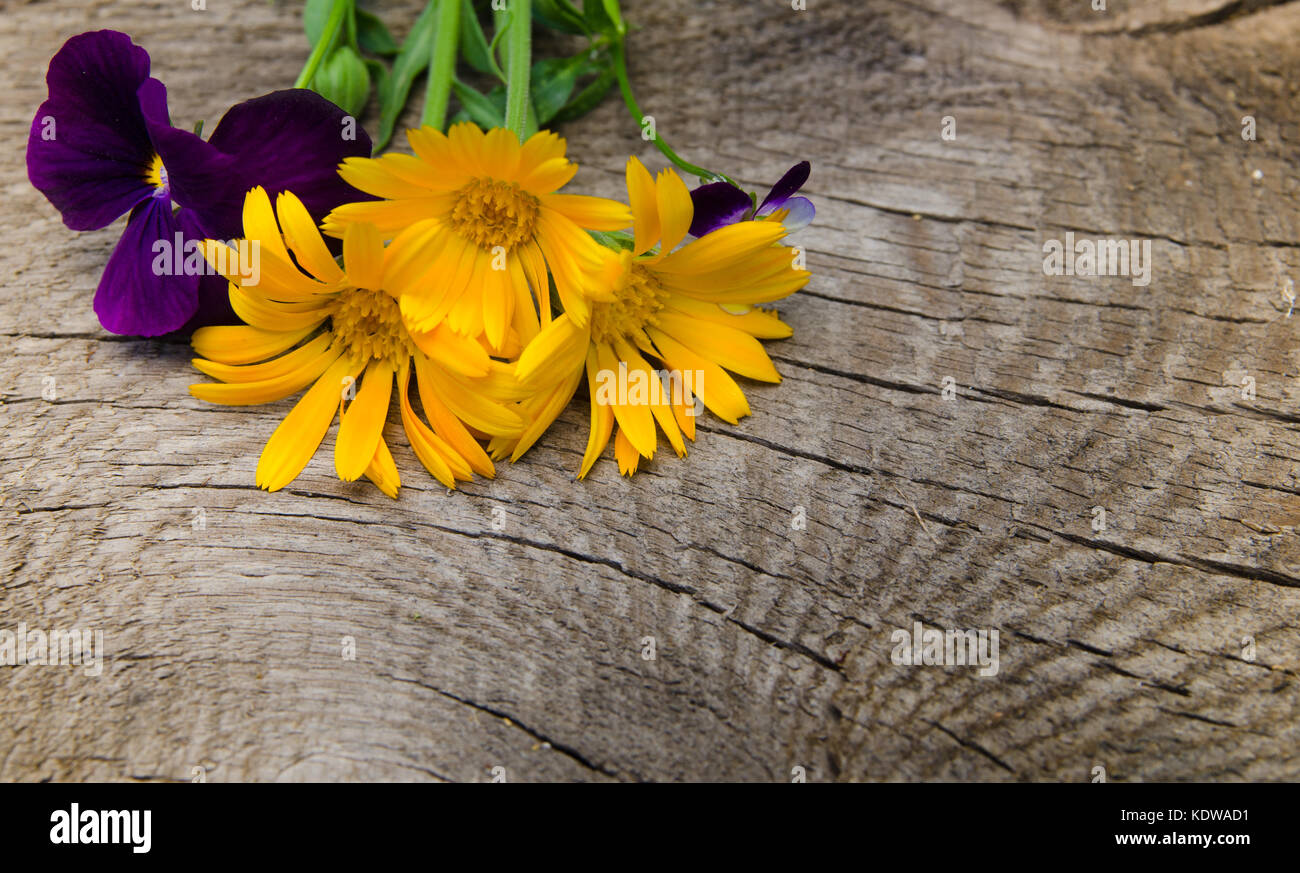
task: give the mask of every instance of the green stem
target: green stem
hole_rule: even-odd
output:
[[[624,41],[621,36],[611,44],[616,73],[623,99],[636,124],[644,129],[646,116],[642,112],[632,92],[627,70]],[[656,146],[671,162],[684,171],[709,182],[722,180],[738,188],[742,187],[725,174],[714,172],[690,163],[679,157],[660,135],[655,126],[652,140]]]
[[[531,70],[531,0],[510,0],[510,19],[506,36],[507,64],[506,70],[507,76],[505,126],[516,134],[521,141],[525,139],[530,103],[529,89]]]
[[[345,18],[351,18],[353,0],[334,0],[333,4],[322,35],[310,54],[305,66],[294,84],[294,88],[308,88],[323,60],[334,47],[340,34]]]
[[[460,0],[438,0],[437,23],[432,57],[430,63],[425,103],[421,124],[443,130],[456,64],[460,29]]]

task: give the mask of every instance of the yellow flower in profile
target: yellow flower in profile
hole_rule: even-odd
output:
[[[406,133],[415,155],[387,154],[377,158],[347,158],[340,168],[341,177],[356,188],[385,199],[342,205],[326,217],[325,233],[341,237],[351,222],[370,222],[391,242],[395,268],[390,282],[409,324],[417,330],[430,330],[444,321],[457,333],[474,338],[483,333],[494,353],[506,349],[511,326],[522,343],[531,340],[539,327],[533,297],[545,323],[550,315],[548,268],[565,311],[577,322],[586,324],[590,299],[602,293],[590,275],[601,265],[602,249],[586,231],[617,231],[632,222],[626,206],[605,198],[554,193],[572,179],[578,167],[565,157],[565,141],[551,132],[538,132],[522,144],[507,128],[483,131],[469,122],[454,125],[446,135],[429,126]]]
[[[720,228],[679,248],[693,220],[693,203],[684,182],[671,168],[655,179],[634,156],[626,168],[629,199],[635,219],[632,249],[608,256],[605,275],[614,299],[595,303],[586,323],[565,312],[547,324],[520,354],[516,376],[536,393],[521,403],[528,426],[519,438],[496,438],[489,444],[496,457],[519,458],[547,428],[572,396],[585,369],[592,402],[589,438],[578,476],[585,477],[608,443],[616,422],[615,454],[621,473],[634,474],[641,457],[652,458],[658,444],[656,424],[679,456],[686,454],[684,438],[694,439],[694,399],[732,425],[751,412],[742,390],[726,371],[761,381],[780,382],[780,377],[758,340],[788,337],[792,330],[773,313],[753,306],[786,297],[805,285],[811,274],[797,266],[792,248],[779,244],[787,232],[778,220],[745,221]]]
[[[229,248],[214,240],[205,241],[204,257],[230,281],[230,303],[246,325],[206,327],[194,332],[195,367],[220,382],[191,385],[192,395],[217,404],[246,405],[274,402],[311,386],[272,434],[257,465],[256,485],[274,492],[291,482],[309,462],[338,413],[340,422],[334,450],[336,471],[345,482],[366,475],[387,495],[395,497],[401,480],[382,433],[396,380],[402,423],[414,453],[433,476],[450,489],[476,472],[491,477],[495,469],[475,434],[509,438],[521,434],[523,421],[507,404],[522,394],[508,366],[491,359],[482,344],[441,327],[425,333],[408,332],[387,282],[392,256],[373,225],[349,224],[343,238],[343,267],[339,266],[301,201],[292,193],[279,194],[274,212],[268,195],[260,186],[247,193],[243,213],[245,239],[255,244],[257,269],[252,280]],[[425,424],[412,407],[409,389],[413,370],[423,411],[433,426]]]

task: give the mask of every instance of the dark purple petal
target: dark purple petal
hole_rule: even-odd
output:
[[[167,102],[167,94],[165,86],[161,81],[150,76],[138,86],[136,93],[137,99],[142,115],[149,124],[171,126]]]
[[[51,61],[47,75],[49,97],[39,108],[29,134],[27,157],[29,179],[60,212],[66,225],[73,230],[94,230],[105,226],[150,195],[152,189],[144,179],[154,154],[136,94],[149,72],[149,55],[122,33],[104,30],[71,37]]]
[[[223,239],[240,235],[244,194],[254,186],[263,186],[271,196],[288,189],[298,196],[317,221],[341,203],[375,199],[345,184],[336,169],[345,157],[368,157],[371,152],[371,140],[355,119],[321,96],[305,89],[289,89],[272,93],[231,107],[209,138],[210,145],[233,158],[233,194],[220,202],[186,203],[196,209],[204,226]],[[173,179],[183,172],[179,166],[173,170]]]
[[[172,127],[166,114],[165,89],[161,82],[151,79],[140,88],[140,100],[153,146],[163,163],[169,194],[177,204],[196,211],[191,220],[202,228],[201,237],[228,239],[239,235],[239,222],[230,227],[228,217],[223,224],[208,226],[203,220],[205,216],[221,214],[225,204],[237,199],[241,205],[244,192],[240,185],[236,158],[225,153],[190,131]]]
[[[181,329],[181,333],[188,334],[201,327],[222,324],[238,324],[242,323],[231,306],[229,298],[229,282],[225,277],[208,270],[200,278],[197,291],[198,303],[194,314]],[[176,213],[176,218],[184,238],[200,240],[210,238],[199,225],[191,210],[183,208]],[[223,242],[239,235],[221,238]]]
[[[752,206],[752,201],[749,195],[740,189],[725,182],[715,182],[698,187],[691,192],[694,210],[693,217],[689,232],[693,236],[702,236],[720,227],[739,221]]]
[[[176,330],[188,321],[197,307],[198,274],[187,274],[182,259],[181,270],[177,271],[174,251],[180,227],[173,216],[171,203],[166,199],[150,197],[133,210],[125,230],[106,266],[94,298],[94,308],[103,327],[116,334],[140,336],[156,336]],[[167,247],[155,252],[154,241],[166,241]]]
[[[769,193],[760,204],[756,214],[763,215],[781,207],[788,199],[798,192],[810,175],[810,162],[802,161],[791,168],[773,187]]]
[[[793,232],[809,225],[815,216],[815,209],[813,204],[807,197],[792,197],[786,201],[781,208],[788,210],[788,214],[781,222],[788,232]]]

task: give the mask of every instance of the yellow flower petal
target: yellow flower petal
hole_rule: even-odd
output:
[[[381,437],[392,393],[394,372],[391,364],[384,360],[372,360],[367,367],[354,401],[348,405],[342,416],[335,446],[335,466],[339,476],[345,481],[355,481],[364,473],[374,455],[377,444]]]
[[[665,305],[669,308],[695,319],[721,324],[747,333],[761,339],[779,339],[791,336],[793,332],[792,327],[781,320],[776,312],[753,308],[741,314],[732,314],[717,304],[698,300],[678,294],[668,296]]]
[[[198,355],[213,362],[232,365],[250,364],[276,356],[286,351],[308,336],[316,327],[310,326],[293,331],[266,330],[245,325],[202,327],[191,336],[191,344]]]
[[[761,344],[749,334],[717,323],[700,321],[670,310],[662,310],[658,316],[658,328],[698,354],[711,360],[726,369],[746,377],[768,382],[780,382],[781,378]]]
[[[583,479],[603,452],[610,438],[614,424],[614,415],[611,407],[596,402],[597,373],[598,367],[596,349],[590,348],[587,353],[585,365],[590,397],[590,424],[588,440],[577,479]]]
[[[656,200],[662,236],[661,253],[666,254],[678,246],[685,237],[693,218],[693,203],[688,189],[678,174],[669,168],[660,173],[656,183]]]
[[[638,256],[645,253],[659,240],[661,233],[656,187],[653,177],[636,157],[630,157],[626,169],[626,181],[630,205],[634,220],[634,242],[632,253]]]
[[[493,478],[495,474],[494,468],[486,453],[465,427],[464,423],[443,403],[434,384],[432,372],[436,365],[423,355],[415,355],[414,360],[416,366],[417,386],[421,402],[435,432],[450,444],[457,454],[467,462],[473,470],[488,478]]]
[[[381,437],[377,445],[375,453],[370,463],[365,470],[365,474],[383,493],[392,498],[396,499],[400,485],[400,477],[394,460],[385,442]]]
[[[657,441],[654,418],[648,404],[627,402],[620,402],[615,389],[612,405],[615,417],[620,427],[620,433],[625,433],[628,439],[638,452],[648,458],[652,458],[656,447]],[[615,380],[613,386],[617,390],[617,383],[620,379],[620,362],[613,349],[608,344],[597,344],[597,358],[602,375],[607,379]]]
[[[600,231],[615,231],[624,229],[633,221],[628,207],[616,201],[594,196],[562,194],[548,194],[540,198],[543,205],[560,213],[582,228]],[[688,192],[686,201],[690,202]]]
[[[631,476],[636,472],[641,456],[625,430],[620,427],[615,439],[615,454],[621,475]]]
[[[329,347],[334,338],[329,333],[323,333],[310,342],[288,353],[268,361],[243,365],[231,365],[217,361],[212,361],[196,358],[192,362],[195,367],[207,375],[224,382],[255,382],[280,377],[297,369],[305,363],[321,356]]]
[[[384,246],[378,231],[372,223],[354,223],[346,229],[343,240],[343,258],[348,280],[357,287],[373,290],[381,290],[383,286]]]
[[[325,244],[310,214],[299,198],[290,192],[282,192],[277,198],[277,214],[287,242],[299,264],[318,280],[329,284],[343,280],[343,274]]]
[[[245,238],[259,241],[263,254],[269,253],[287,263],[290,261],[267,191],[262,187],[257,186],[248,191],[245,196],[242,214],[242,220]]]
[[[319,446],[339,407],[344,380],[360,373],[362,365],[345,356],[337,359],[304,395],[277,428],[268,441],[259,460],[256,476],[257,485],[269,491],[279,490],[293,480],[307,464]]]
[[[190,394],[205,401],[225,405],[255,405],[278,401],[298,392],[321,376],[340,356],[341,348],[329,348],[310,357],[295,360],[296,366],[289,370],[261,380],[223,383],[199,383],[190,386]],[[195,365],[201,369],[200,362],[196,360]]]
[[[565,312],[543,329],[523,351],[518,359],[516,374],[521,382],[534,385],[553,380],[557,374],[567,374],[580,367],[587,353],[590,340],[590,328],[577,326]]]
[[[785,229],[777,223],[762,221],[746,221],[717,229],[675,252],[667,255],[655,265],[655,269],[666,274],[719,271],[742,265],[753,254],[777,242],[785,236]]]
[[[399,382],[399,395],[401,415],[404,428],[413,451],[426,469],[440,482],[446,487],[454,489],[456,485],[456,476],[444,456],[444,451],[450,454],[453,450],[420,421],[410,404],[409,395],[410,365],[403,367]]]
[[[728,423],[736,424],[740,418],[750,414],[750,409],[742,391],[732,378],[717,364],[697,354],[662,332],[654,328],[648,328],[647,333],[660,351],[660,356],[670,368],[683,372],[693,371],[692,389],[708,409]]]

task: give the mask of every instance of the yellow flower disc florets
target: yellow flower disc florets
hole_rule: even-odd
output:
[[[360,362],[386,359],[396,370],[415,353],[415,347],[406,330],[397,301],[387,292],[356,288],[343,290],[336,299],[332,316],[332,330],[337,342],[343,345],[354,359]]]
[[[509,250],[521,243],[533,238],[540,207],[538,198],[524,190],[518,184],[477,177],[454,193],[455,202],[448,217],[449,226],[485,250],[499,245]]]
[[[657,314],[663,307],[667,294],[653,273],[639,264],[630,262],[630,257],[625,253],[626,266],[612,302],[594,304],[592,314],[592,339],[596,342],[610,342],[617,337],[631,335],[646,326],[654,326],[657,322]]]

